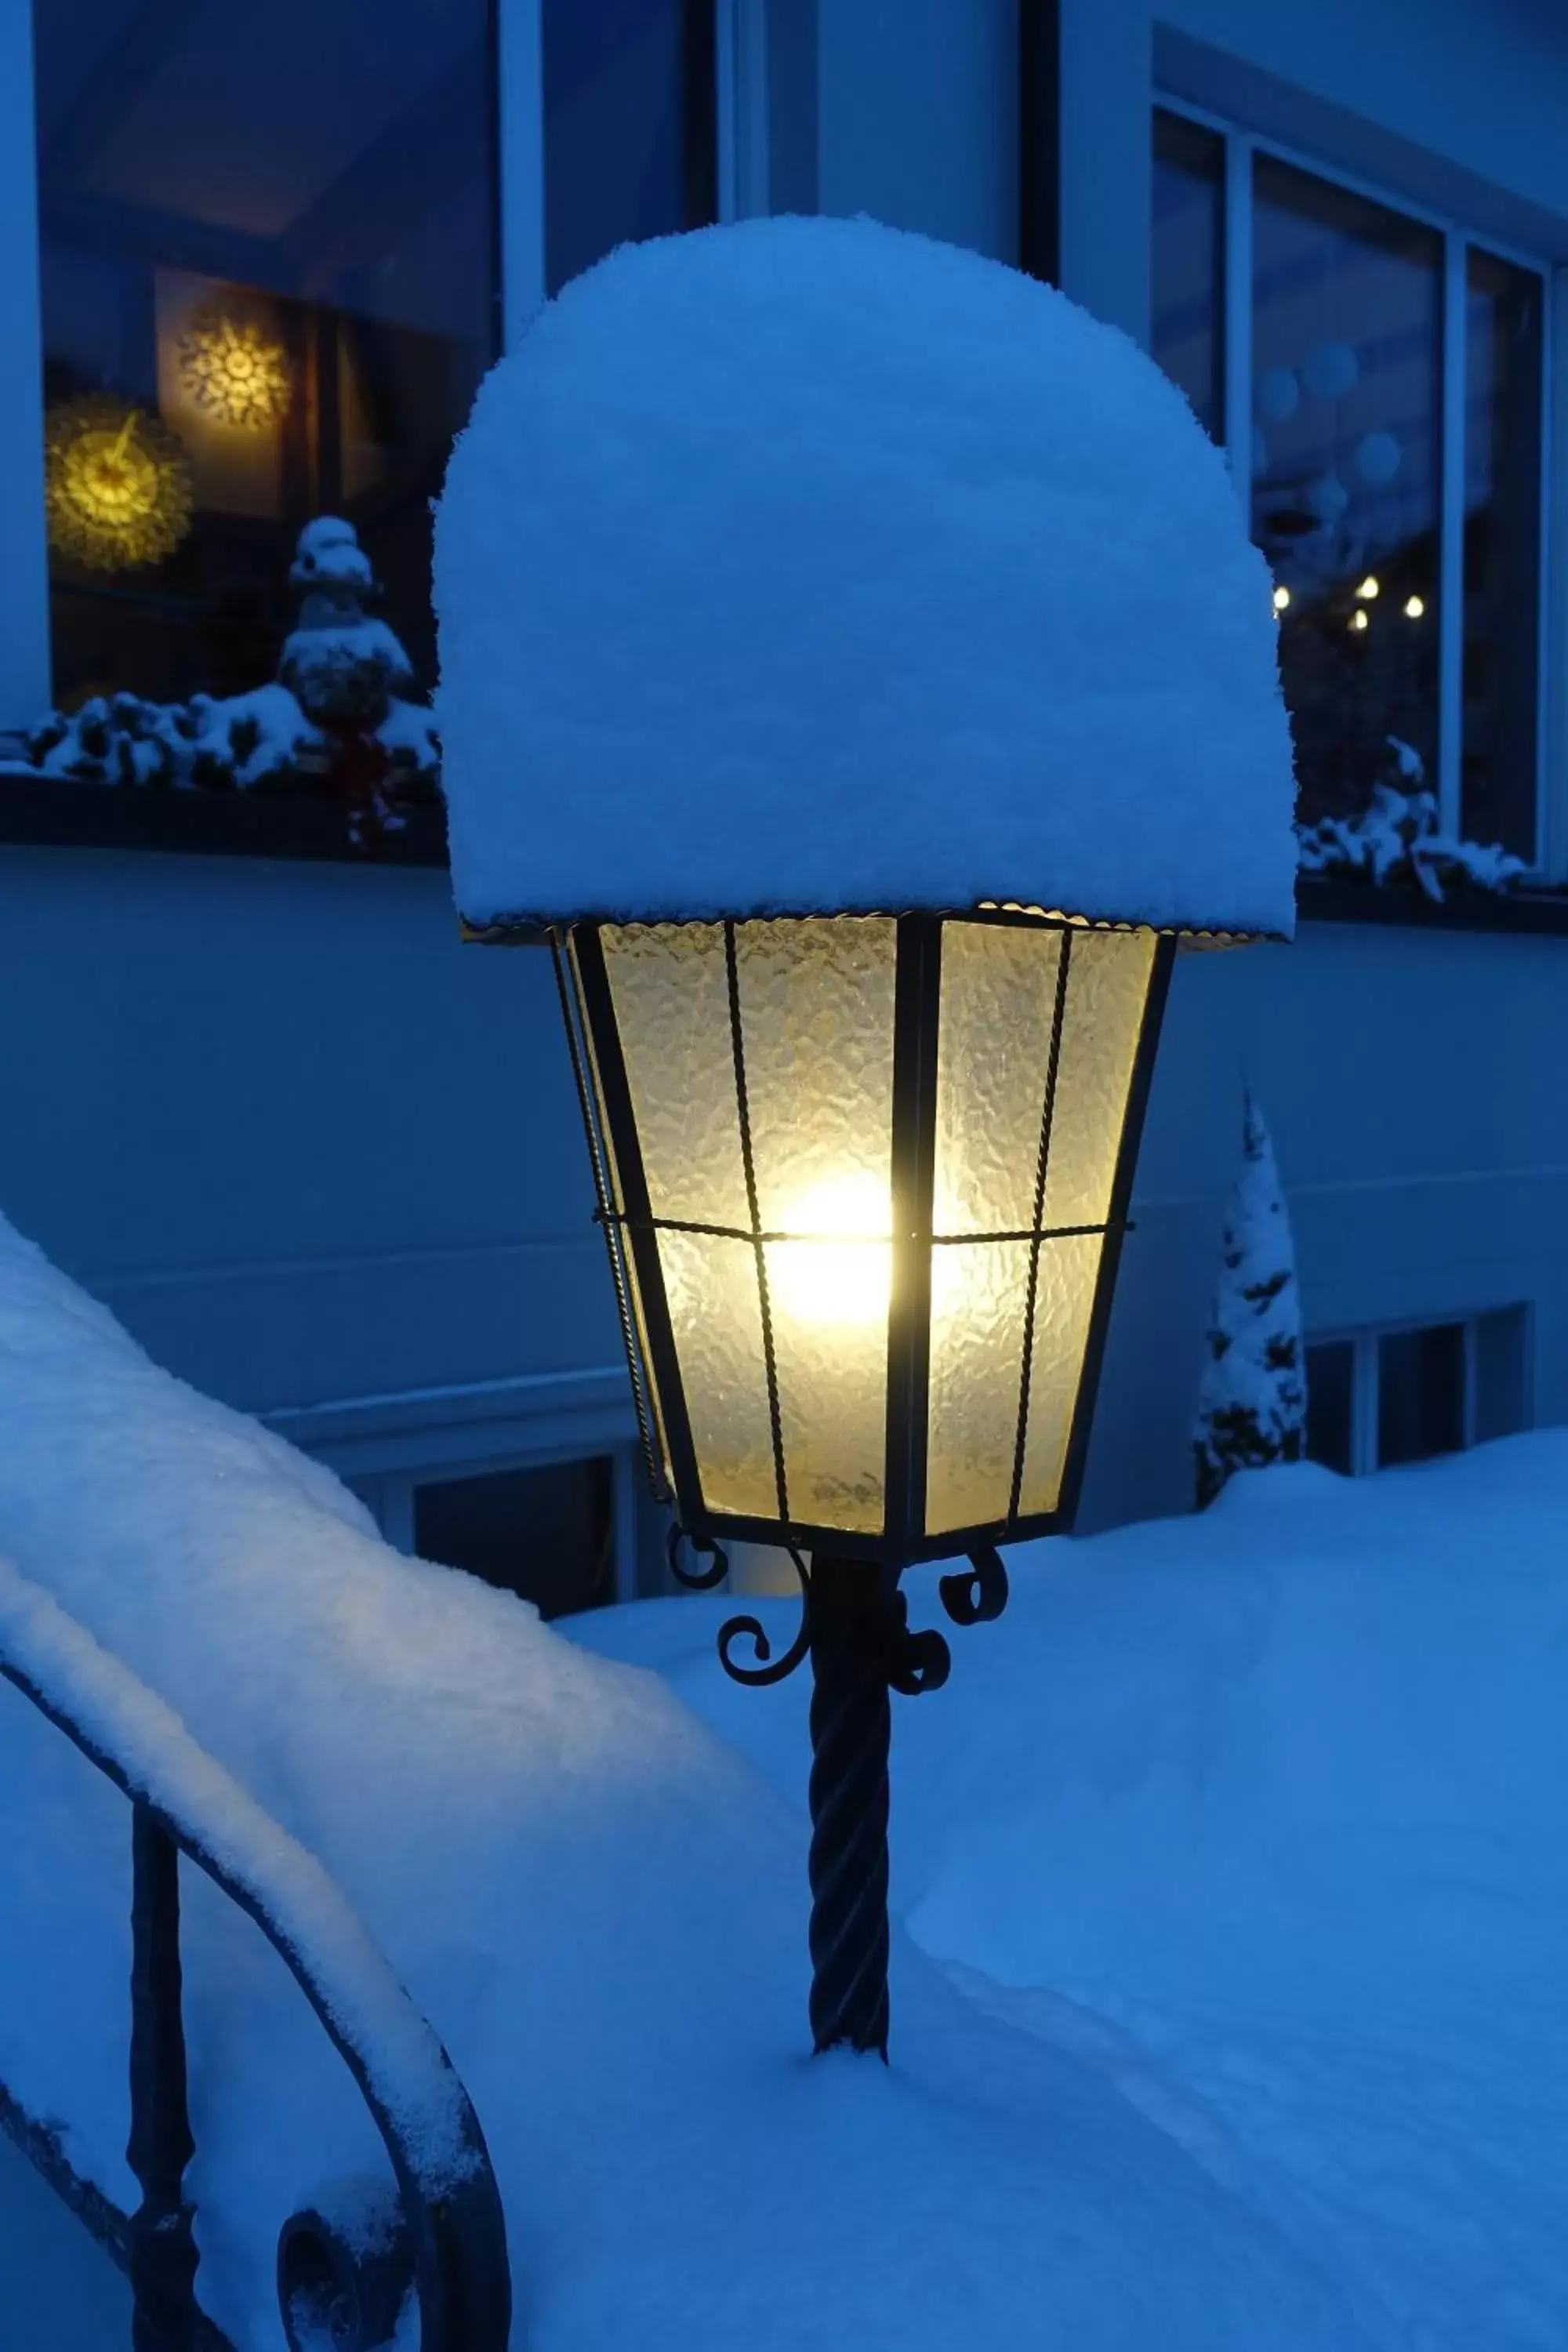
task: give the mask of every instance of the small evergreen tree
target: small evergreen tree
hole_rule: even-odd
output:
[[[1206,1507],[1236,1470],[1304,1457],[1307,1404],[1300,1302],[1290,1228],[1268,1132],[1248,1090],[1245,1106],[1242,1161],[1229,1206],[1194,1437],[1198,1507]]]

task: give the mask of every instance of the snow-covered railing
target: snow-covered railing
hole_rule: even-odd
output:
[[[187,2113],[179,1933],[178,1854],[183,1853],[254,1920],[289,1969],[359,2087],[388,2151],[402,2213],[372,2199],[356,2213],[295,2213],[279,2238],[279,2296],[290,2352],[370,2352],[391,2340],[409,2281],[417,2292],[421,2352],[508,2352],[510,2312],[510,2275],[501,2204],[478,2117],[447,2055],[330,1874],[198,1746],[177,1716],[39,1589],[0,1559],[0,1672],[132,1801],[133,1856],[130,2162],[143,2200],[125,2227],[125,2252],[134,2297],[136,2352],[194,2352],[215,2335],[198,2308],[193,2210],[183,2186],[194,2148]]]

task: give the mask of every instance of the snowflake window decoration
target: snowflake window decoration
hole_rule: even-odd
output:
[[[191,525],[192,496],[190,472],[183,446],[154,415],[108,394],[90,394],[63,403],[49,412],[46,420],[46,503],[49,542],[58,553],[97,569],[114,571],[160,562],[180,544]]]
[[[218,421],[246,431],[260,432],[279,422],[289,409],[293,387],[285,347],[260,324],[210,305],[195,314],[179,342],[182,384],[196,404]]]

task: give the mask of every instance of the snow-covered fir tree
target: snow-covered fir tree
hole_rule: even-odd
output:
[[[1268,1131],[1248,1091],[1245,1103],[1242,1162],[1229,1205],[1194,1438],[1198,1506],[1206,1507],[1237,1469],[1301,1459],[1305,1451],[1307,1402],[1300,1302],[1291,1232]]]

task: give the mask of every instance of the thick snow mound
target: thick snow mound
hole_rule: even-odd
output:
[[[1309,1464],[1239,1473],[1204,1516],[1020,1548],[1009,1556],[1014,1597],[1002,1622],[955,1637],[952,1678],[939,1698],[899,1710],[895,1733],[892,1894],[912,1935],[990,2014],[1106,2068],[1130,2102],[1336,2282],[1366,2339],[1391,2352],[1563,2352],[1568,2327],[1568,1710],[1563,1700],[1568,1643],[1568,1431],[1551,1431],[1353,1483]],[[711,1657],[718,1600],[654,1602],[573,1624],[584,1643],[651,1665],[787,1790],[798,1788],[806,1692],[734,1692]],[[791,1605],[763,1602],[770,1633],[786,1635]],[[932,1603],[924,1571],[910,1583],[917,1621]]]
[[[1286,932],[1293,926],[1292,772],[1266,564],[1248,541],[1225,466],[1181,395],[1131,341],[1044,286],[993,261],[863,220],[774,218],[622,248],[565,289],[487,379],[453,454],[437,523],[435,571],[442,677],[438,699],[456,898],[468,919],[864,910],[1016,899],[1100,918]]]
[[[795,2352],[819,2344],[917,2352],[1369,2352],[1338,2288],[1127,2094],[1113,2069],[985,2013],[900,1938],[894,1952],[895,2063],[805,2060],[805,1738],[783,1802],[652,1675],[590,1656],[501,1592],[389,1551],[345,1491],[283,1444],[157,1370],[111,1319],[0,1223],[0,1552],[177,1714],[190,1738],[326,1869],[447,2047],[478,2108],[508,2214],[520,2346],[544,2352]],[[183,1881],[200,2295],[242,2352],[278,2345],[272,2266],[278,2226],[295,2207],[386,2172],[374,2128],[294,1984],[252,1926],[191,1871]],[[16,1692],[0,1688],[0,2078],[33,2116],[60,2123],[72,2160],[125,2204],[129,1806]],[[129,1727],[169,1765],[184,1743],[155,1707]],[[10,1633],[44,1644],[56,1621],[18,1604]]]

